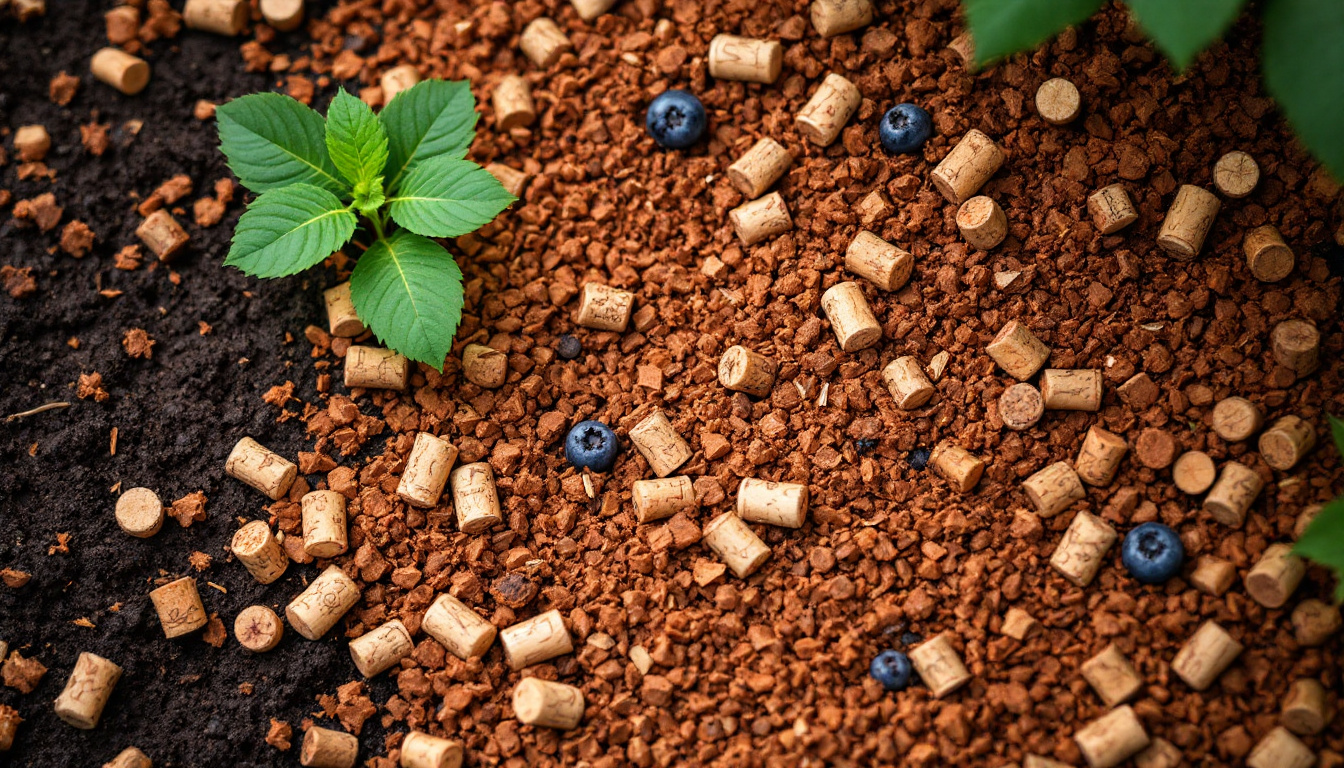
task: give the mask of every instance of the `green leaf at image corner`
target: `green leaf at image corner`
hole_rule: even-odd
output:
[[[398,93],[379,115],[389,139],[389,157],[385,172],[388,195],[395,195],[405,175],[414,164],[432,157],[445,156],[451,159],[464,158],[474,137],[477,118],[474,99],[467,81],[426,80]]]
[[[1276,101],[1302,143],[1332,174],[1336,180],[1344,180],[1344,3],[1339,0],[1267,0],[1263,12],[1262,68],[1267,89]]]
[[[325,189],[307,184],[296,184],[265,192],[250,204],[239,220],[225,265],[237,267],[246,274],[264,278],[279,277],[294,274],[320,262],[350,240],[357,223],[356,216],[343,206],[333,193]]]
[[[472,162],[440,156],[417,163],[402,181],[400,191],[388,199],[389,211],[394,221],[412,232],[431,237],[457,237],[474,231],[490,221],[517,198],[507,192],[495,176]]]
[[[1184,70],[1201,51],[1220,38],[1237,17],[1246,0],[1125,0],[1139,24],[1156,45],[1178,70]]]
[[[1336,577],[1335,602],[1344,602],[1344,498],[1339,498],[1330,502],[1323,507],[1300,537],[1294,547],[1294,553],[1333,570]]]
[[[425,363],[441,371],[455,335],[463,306],[462,273],[450,254],[441,246],[425,237],[403,230],[375,243],[359,258],[351,277],[351,296],[358,316],[386,346],[413,360]]]
[[[388,139],[383,126],[369,105],[341,88],[329,106],[326,124],[325,143],[334,165],[352,186],[369,186],[374,179],[381,177],[388,158]]]
[[[1032,49],[1070,25],[1081,23],[1093,15],[1103,4],[1105,0],[962,0],[965,16],[973,40],[976,63],[979,66],[1016,52]]]
[[[321,115],[305,105],[287,96],[274,93],[257,93],[234,99],[218,107],[216,113],[221,146],[231,169],[247,189],[259,193],[293,184],[304,183],[327,189],[338,195],[348,193],[348,187],[339,175],[329,156],[325,141],[325,123]]]

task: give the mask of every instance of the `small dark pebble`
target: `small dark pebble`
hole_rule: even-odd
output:
[[[872,438],[861,438],[855,440],[855,447],[856,451],[860,456],[876,448],[879,442],[878,439]]]
[[[582,351],[582,346],[580,342],[576,337],[567,334],[562,336],[557,340],[555,349],[557,354],[561,359],[568,360],[572,360],[578,357]]]
[[[920,447],[912,450],[908,456],[908,462],[911,467],[916,470],[921,471],[926,468],[930,455],[930,450]]]
[[[920,634],[912,632],[906,632],[901,635],[900,642],[904,645],[912,645],[917,644],[923,641],[923,638]]]

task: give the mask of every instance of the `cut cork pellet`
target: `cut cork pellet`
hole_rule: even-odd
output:
[[[1257,280],[1270,283],[1277,282],[1289,276],[1296,265],[1295,255],[1291,248],[1286,244],[1278,230],[1273,225],[1265,225],[1249,231],[1243,241],[1243,248],[1248,268]]]
[[[573,652],[573,642],[558,610],[551,610],[500,630],[498,634],[506,662],[512,670],[518,670]]]
[[[789,231],[793,228],[793,222],[786,203],[778,192],[773,192],[762,197],[745,203],[729,211],[729,219],[737,235],[744,245],[750,246]]]
[[[1292,544],[1274,543],[1268,546],[1260,558],[1248,573],[1244,582],[1246,590],[1250,597],[1261,605],[1270,608],[1281,608],[1296,590],[1306,573],[1306,566],[1303,560],[1292,553]]]
[[[689,511],[695,507],[696,499],[692,481],[687,475],[664,478],[633,481],[631,488],[632,503],[635,509],[637,520],[641,523],[648,523],[673,516],[679,512]]]
[[[1161,429],[1149,427],[1142,430],[1136,440],[1135,449],[1136,458],[1143,466],[1155,469],[1164,469],[1172,464],[1175,460],[1178,447],[1174,437],[1169,433]]]
[[[303,546],[304,552],[312,557],[326,559],[335,557],[347,551],[348,545],[347,532],[346,497],[333,490],[317,490],[304,495],[301,500]]]
[[[903,356],[892,361],[882,371],[882,376],[892,397],[899,409],[912,410],[924,406],[937,391],[926,376],[919,363],[913,356]]]
[[[887,291],[898,291],[907,284],[912,274],[914,258],[910,253],[887,242],[873,233],[865,230],[858,233],[847,248],[845,258],[845,266],[848,271],[867,280],[880,289]]]
[[[253,520],[240,528],[233,537],[230,548],[233,553],[255,579],[262,584],[269,584],[280,578],[286,570],[289,562],[288,557],[266,521]]]
[[[743,155],[728,167],[727,175],[731,183],[749,200],[753,200],[761,196],[785,174],[793,161],[793,155],[775,140],[769,137],[764,137],[759,140]]]
[[[1186,494],[1197,495],[1205,492],[1213,485],[1217,478],[1216,465],[1208,455],[1200,451],[1189,451],[1184,453],[1175,460],[1172,471],[1173,481],[1177,488]]]
[[[979,130],[971,129],[932,171],[931,178],[936,188],[949,202],[959,205],[976,194],[1003,164],[1005,155],[995,142]]]
[[[1194,259],[1201,249],[1221,205],[1217,197],[1203,188],[1191,185],[1182,185],[1178,190],[1162,224],[1157,240],[1158,245],[1175,259],[1187,261]]]
[[[247,0],[187,0],[182,12],[182,20],[188,28],[204,31],[226,36],[235,36],[241,33],[249,20],[250,12]]]
[[[1086,511],[1080,511],[1074,518],[1051,557],[1050,565],[1069,581],[1079,587],[1086,587],[1093,579],[1100,568],[1107,552],[1117,539],[1117,532],[1101,518]]]
[[[1116,708],[1089,723],[1074,734],[1074,739],[1090,768],[1114,768],[1141,751],[1149,745],[1149,738],[1141,722],[1131,707],[1126,705]]]
[[[444,439],[423,431],[417,434],[397,488],[397,495],[412,506],[430,508],[438,504],[450,472],[458,454],[457,448]]]
[[[526,80],[514,73],[503,77],[496,85],[492,94],[492,103],[498,128],[505,131],[528,126],[536,119],[536,112],[530,88]]]
[[[1308,322],[1294,319],[1278,323],[1271,332],[1271,341],[1274,359],[1280,364],[1290,369],[1299,377],[1307,376],[1316,370],[1319,362],[1320,333],[1315,326]]]
[[[986,351],[999,367],[1020,381],[1028,380],[1044,365],[1050,354],[1050,349],[1033,334],[1020,322],[1013,320],[1003,326],[995,337],[986,347]]]
[[[1103,394],[1103,376],[1101,370],[1091,369],[1045,369],[1041,374],[1039,385],[1045,408],[1049,410],[1069,410],[1094,412],[1100,410]]]
[[[718,34],[711,40],[708,55],[708,69],[710,76],[716,79],[771,84],[776,81],[782,68],[783,47],[778,41],[755,39],[726,34]]]
[[[400,747],[400,768],[460,768],[463,758],[463,748],[460,742],[412,730],[403,740]]]
[[[1004,616],[999,633],[1022,642],[1041,630],[1041,626],[1036,619],[1024,610],[1015,607],[1008,609]]]
[[[778,365],[772,359],[739,345],[734,345],[725,350],[719,361],[717,373],[719,383],[727,389],[745,393],[754,397],[764,398],[769,396],[773,388]]]
[[[1263,481],[1255,470],[1236,462],[1230,462],[1223,467],[1215,484],[1210,490],[1203,503],[1203,509],[1221,524],[1235,528],[1239,527],[1243,524],[1247,511],[1254,502],[1263,487]]]
[[[876,12],[872,0],[813,0],[810,7],[810,19],[815,30],[823,38],[829,38],[860,29],[872,23]]]
[[[764,523],[787,528],[800,528],[807,518],[809,494],[806,484],[770,481],[754,478],[744,478],[737,489],[736,512],[744,521]]]
[[[90,62],[90,69],[95,78],[126,95],[135,95],[142,91],[148,84],[151,74],[150,65],[144,60],[113,47],[105,47],[94,54]]]
[[[1285,728],[1281,726],[1273,729],[1258,742],[1246,759],[1247,768],[1310,768],[1317,762],[1317,757],[1309,747]]]
[[[1134,757],[1135,768],[1177,768],[1182,764],[1183,756],[1181,750],[1169,741],[1161,738],[1152,738],[1148,746]]]
[[[260,0],[259,9],[265,22],[276,30],[285,32],[297,29],[304,19],[304,5],[303,0]]]
[[[824,147],[830,146],[839,136],[842,129],[857,110],[862,100],[862,94],[852,82],[835,73],[830,73],[824,79],[811,98],[795,118],[799,132],[812,143]]]
[[[571,4],[575,9],[579,17],[585,21],[590,21],[607,12],[615,5],[616,0],[571,0]]]
[[[1072,122],[1079,116],[1081,109],[1081,96],[1076,86],[1065,78],[1052,78],[1039,86],[1035,96],[1035,106],[1042,119],[1054,125],[1065,125]]]
[[[1205,555],[1198,559],[1194,570],[1189,577],[1190,583],[1198,590],[1214,597],[1221,597],[1230,588],[1236,577],[1236,568],[1229,562],[1216,557]]]
[[[996,247],[1006,238],[1008,231],[1006,216],[996,201],[986,196],[975,196],[962,203],[958,210],[955,218],[957,226],[964,240],[974,248],[987,251]]]
[[[935,471],[959,491],[965,493],[975,487],[984,472],[984,461],[957,445],[944,441],[935,446],[928,460],[929,465],[934,467]]]
[[[1326,689],[1317,679],[1301,678],[1292,683],[1282,705],[1281,722],[1288,730],[1301,735],[1314,735],[1324,730],[1330,719]]]
[[[12,748],[18,728],[23,721],[16,709],[7,705],[0,705],[0,752],[7,752]]]
[[[661,410],[655,410],[628,431],[628,435],[631,442],[644,457],[656,475],[663,477],[670,475],[689,460],[693,452],[689,444],[684,440]]]
[[[25,162],[38,162],[44,160],[51,146],[50,135],[43,125],[26,125],[18,128],[13,134],[13,144],[20,161]]]
[[[497,634],[495,626],[481,617],[467,605],[447,593],[438,596],[425,613],[421,623],[421,628],[454,655],[463,660],[475,657],[482,657],[492,644]]]
[[[588,283],[583,286],[579,308],[575,317],[576,324],[591,329],[623,333],[626,329],[631,315],[635,294],[597,283]]]
[[[171,261],[189,242],[189,236],[167,209],[159,209],[148,216],[136,229],[136,235],[150,252],[161,262]]]
[[[153,768],[153,764],[150,758],[142,751],[135,747],[127,747],[109,762],[105,764],[102,768]]]
[[[1052,517],[1071,506],[1074,501],[1086,498],[1086,492],[1076,471],[1067,462],[1061,461],[1047,466],[1022,481],[1022,486],[1028,498],[1035,506],[1039,515],[1044,518]]]
[[[840,282],[824,292],[821,298],[821,307],[828,320],[842,350],[846,352],[856,352],[875,345],[882,338],[882,329],[863,294],[862,288],[856,282]]]
[[[1102,651],[1086,661],[1080,667],[1080,672],[1107,707],[1114,707],[1132,698],[1142,689],[1143,681],[1129,661],[1116,645],[1110,644]]]
[[[519,46],[525,55],[538,67],[549,68],[557,62],[561,55],[572,47],[569,40],[553,19],[545,17],[538,17],[525,28],[519,39]]]
[[[383,93],[383,104],[389,104],[397,94],[409,89],[420,82],[420,74],[414,65],[407,64],[395,67],[384,72],[380,79],[380,83]]]
[[[269,607],[262,605],[252,605],[240,612],[234,620],[234,636],[241,645],[249,651],[260,653],[272,650],[277,647],[283,637],[283,624],[277,614]]]
[[[182,577],[150,592],[150,597],[160,620],[165,636],[170,639],[185,635],[204,627],[209,620],[200,598],[195,579],[191,577]]]
[[[1233,396],[1224,399],[1215,404],[1212,413],[1212,424],[1214,432],[1227,442],[1237,442],[1249,439],[1263,426],[1263,414],[1255,404],[1244,398]]]
[[[478,534],[501,522],[502,516],[493,470],[488,462],[476,462],[458,467],[450,473],[450,482],[459,530],[468,534]]]
[[[286,608],[286,618],[291,627],[302,636],[310,640],[318,640],[359,600],[360,591],[356,583],[337,566],[331,565],[324,571],[297,597]]]
[[[1251,194],[1258,184],[1260,173],[1258,165],[1252,156],[1242,151],[1233,151],[1223,155],[1215,164],[1213,172],[1214,186],[1223,194],[1232,198],[1243,198]]]
[[[1171,670],[1189,686],[1198,691],[1206,690],[1236,658],[1244,647],[1213,620],[1205,622],[1186,642],[1177,653],[1171,664]]]
[[[400,620],[393,619],[349,642],[350,655],[361,675],[366,678],[374,677],[390,668],[413,651],[414,645],[410,633]]]
[[[1075,462],[1075,467],[1078,477],[1086,484],[1098,487],[1109,486],[1117,474],[1121,462],[1128,449],[1128,444],[1123,437],[1093,424],[1087,432]]]
[[[491,163],[485,166],[485,170],[494,176],[512,196],[521,198],[529,174],[500,163]]]
[[[998,401],[998,413],[1005,426],[1016,431],[1021,431],[1029,429],[1037,424],[1044,414],[1044,402],[1038,390],[1029,383],[1020,382],[1005,389]]]
[[[940,698],[958,689],[971,679],[971,675],[965,666],[960,656],[946,635],[940,634],[909,651],[909,660],[913,668],[928,687],[935,698]]]
[[[351,345],[347,351],[344,368],[344,383],[347,388],[380,389],[403,391],[407,388],[410,375],[410,362],[406,357],[392,350],[358,345]]]
[[[585,704],[582,692],[574,686],[532,677],[519,680],[512,693],[512,706],[516,719],[525,724],[562,730],[570,730],[577,727],[582,720]]]
[[[1099,233],[1105,235],[1112,234],[1128,226],[1138,219],[1138,213],[1124,187],[1119,184],[1113,184],[1097,191],[1088,197],[1088,210]]]
[[[122,674],[122,668],[105,658],[88,652],[81,652],[63,690],[54,703],[55,714],[62,720],[77,729],[88,730],[95,728],[106,704]]]
[[[485,389],[495,389],[504,385],[508,372],[508,355],[485,345],[472,343],[465,346],[462,355],[462,368],[465,379]]]
[[[1258,446],[1262,458],[1270,467],[1282,471],[1289,470],[1305,457],[1316,445],[1316,431],[1310,423],[1296,416],[1290,415],[1279,419],[1259,437]]]
[[[364,332],[365,326],[356,313],[351,295],[350,283],[346,281],[324,291],[324,299],[328,320],[329,333],[334,337],[353,338]]]
[[[759,568],[771,555],[771,550],[735,512],[726,512],[706,524],[702,530],[702,540],[738,578],[747,578]]]
[[[120,528],[128,534],[140,538],[148,538],[158,533],[162,526],[165,517],[162,503],[155,492],[147,488],[139,487],[127,490],[118,498],[115,509],[115,517]]]
[[[358,738],[351,734],[312,725],[304,735],[299,756],[300,765],[306,768],[353,768],[357,760],[359,745]]]
[[[1297,516],[1294,523],[1293,536],[1294,540],[1299,539],[1312,523],[1323,508],[1322,504],[1312,504],[1304,508]]]

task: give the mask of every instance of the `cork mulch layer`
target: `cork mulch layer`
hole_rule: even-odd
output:
[[[21,201],[51,191],[65,214],[47,232],[3,218],[1,261],[22,297],[0,296],[0,410],[7,414],[61,399],[73,406],[3,424],[0,464],[0,565],[32,574],[23,587],[0,586],[0,640],[49,668],[30,693],[0,687],[0,700],[25,718],[9,760],[20,766],[90,765],[134,743],[161,765],[296,765],[303,727],[317,725],[358,734],[362,761],[389,768],[408,729],[461,739],[470,765],[1009,765],[1034,754],[1083,765],[1073,733],[1108,710],[1079,667],[1114,642],[1144,681],[1131,703],[1148,734],[1171,741],[1192,765],[1238,764],[1275,725],[1292,681],[1316,677],[1339,709],[1341,637],[1300,648],[1289,615],[1304,598],[1328,598],[1332,577],[1314,566],[1284,608],[1269,610],[1250,600],[1240,580],[1271,543],[1291,540],[1298,512],[1341,487],[1340,463],[1326,442],[1325,413],[1341,413],[1337,186],[1292,143],[1258,81],[1257,30],[1249,23],[1178,79],[1113,8],[1040,50],[973,76],[946,46],[961,30],[954,2],[881,2],[878,24],[822,42],[800,2],[624,2],[589,24],[567,3],[341,2],[297,34],[231,41],[191,31],[149,44],[155,79],[143,96],[123,99],[86,76],[86,56],[104,43],[100,3],[59,3],[45,20],[6,28],[4,126],[44,123],[53,136],[52,181],[0,167],[0,186]],[[299,278],[261,283],[220,267],[242,191],[214,227],[195,224],[192,205],[226,175],[210,123],[192,117],[194,104],[273,86],[324,107],[339,82],[376,102],[379,74],[407,62],[427,76],[471,77],[483,115],[471,157],[528,173],[523,199],[491,226],[454,244],[468,281],[463,326],[443,374],[419,366],[408,393],[347,391],[340,372],[347,341],[325,336],[321,293],[350,269],[344,258]],[[351,551],[333,561],[362,586],[362,601],[320,642],[289,632],[273,652],[250,654],[231,637],[233,616],[252,603],[282,608],[329,563],[300,563],[262,587],[224,549],[242,521],[264,518],[296,541],[302,492],[329,487],[349,497]],[[1241,528],[1216,523],[1162,471],[1126,458],[1115,480],[1049,520],[1034,517],[1020,481],[1055,461],[1072,461],[1093,423],[1136,442],[1143,429],[1163,429],[1182,447],[1251,465],[1267,484]],[[996,404],[1011,383],[984,349],[1009,320],[1019,320],[1052,349],[1048,367],[1102,369],[1106,391],[1100,413],[1051,411],[1024,433],[1004,428]],[[1189,555],[1182,578],[1146,587],[1127,576],[1113,547],[1091,585],[1076,588],[1048,565],[1066,527],[1085,508],[1123,532],[1152,519],[1175,527]],[[447,591],[501,628],[556,608],[575,637],[576,652],[515,673],[496,648],[462,663],[419,629],[426,606]],[[409,509],[394,493],[416,432],[451,440],[462,462],[489,461],[496,476],[505,522],[477,536],[458,532],[450,503]],[[755,525],[773,556],[747,580],[723,573],[699,537],[749,477],[809,484],[810,520],[798,531]],[[822,291],[847,278],[842,254],[864,228],[916,255],[911,284],[893,294],[862,286],[884,330],[875,348],[843,353],[819,308]],[[1007,213],[1009,239],[989,252],[969,250],[929,172],[970,128],[997,140],[1009,159],[984,189]],[[1154,243],[1178,185],[1210,186],[1214,161],[1237,148],[1259,161],[1263,179],[1250,198],[1225,201],[1200,256],[1172,261]],[[666,523],[636,524],[630,484],[654,475],[625,432],[657,407],[689,443],[697,508]],[[724,171],[762,135],[777,139],[798,157],[779,185],[795,228],[751,248],[737,242],[727,212],[744,201]],[[1290,472],[1271,471],[1248,441],[1228,445],[1211,430],[1213,403],[1232,394],[1315,423],[1323,444]],[[116,253],[135,241],[136,204],[177,173],[195,184],[176,204],[193,242],[172,265],[118,270]],[[942,634],[963,658],[973,679],[939,700],[922,684],[887,694],[866,673],[872,656]],[[96,731],[71,730],[50,710],[80,650],[101,654],[126,668]],[[717,81],[706,75],[708,40],[721,31],[782,40],[785,70],[774,86]],[[697,93],[709,111],[709,140],[685,152],[659,151],[642,127],[646,103],[669,86]],[[578,685],[588,702],[582,724],[566,733],[518,724],[509,694],[524,675]],[[850,78],[865,98],[838,141],[822,150],[800,136],[792,119],[829,71]],[[299,463],[303,479],[276,504],[222,474],[227,451],[244,435]],[[1223,625],[1246,649],[1207,691],[1194,691],[1170,670],[1177,651],[1207,619]],[[147,593],[184,574],[197,577],[205,609],[223,624],[166,641]],[[582,477],[562,457],[565,430],[590,417],[615,427],[625,446],[613,472]],[[926,362],[944,350],[951,359],[931,401],[912,411],[896,409],[879,372],[901,354]],[[346,644],[392,617],[406,623],[417,647],[392,670],[362,682]],[[1268,331],[1285,318],[1311,319],[1322,331],[1322,368],[1300,380],[1272,359]],[[578,287],[601,281],[637,294],[631,327],[622,335],[575,326]],[[737,343],[779,361],[774,391],[759,400],[723,389],[714,375],[721,352]],[[920,155],[888,157],[877,146],[878,117],[902,100],[928,108],[936,131]],[[117,487],[150,486],[179,513],[153,539],[131,539],[112,520]],[[1251,277],[1240,245],[1245,231],[1274,223],[1299,256],[1290,278],[1271,286]],[[987,460],[984,479],[963,494],[910,457],[947,439]],[[510,72],[530,82],[539,116],[531,128],[497,129],[488,96]],[[541,14],[558,20],[574,47],[544,71],[518,53],[518,33]],[[1113,236],[1096,234],[1085,198],[1114,182],[1126,185],[1140,220]],[[1081,90],[1084,115],[1066,128],[1045,124],[1031,104],[1037,85],[1064,76]],[[475,341],[509,354],[506,384],[486,391],[461,376],[461,348]],[[1200,554],[1230,560],[1238,577],[1221,598],[1197,591],[1187,578]],[[1344,735],[1337,713],[1322,735],[1302,737],[1326,765],[1340,766]],[[51,104],[47,82],[62,68],[84,81],[68,107]],[[59,242],[72,218],[95,233],[88,254],[75,259]],[[97,158],[79,145],[80,125],[109,123],[111,147]],[[1042,630],[1019,641],[1003,632],[1010,607],[1034,616]],[[1157,386],[1122,401],[1115,388],[1141,371]],[[577,360],[559,360],[553,347],[566,332],[583,342]],[[1022,272],[1000,289],[994,273]]]

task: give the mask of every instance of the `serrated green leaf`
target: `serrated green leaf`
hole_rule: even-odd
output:
[[[1297,542],[1293,550],[1296,554],[1332,569],[1336,576],[1335,598],[1337,602],[1344,602],[1344,498],[1338,498],[1325,505],[1316,516]]]
[[[442,370],[460,319],[463,302],[462,273],[451,256],[443,247],[425,237],[403,230],[375,243],[359,258],[351,277],[351,296],[358,315],[383,344],[407,357]]]
[[[978,66],[1019,51],[1030,50],[1070,25],[1080,23],[1094,14],[1105,0],[963,0],[964,13],[974,42],[975,59]]]
[[[318,113],[288,96],[272,93],[257,93],[237,98],[218,107],[216,114],[221,146],[231,168],[245,187],[257,193],[293,184],[304,183],[324,188],[338,194],[348,194],[348,185],[339,177],[326,148],[324,120]]]
[[[457,237],[474,231],[490,221],[517,198],[507,192],[497,178],[476,164],[465,160],[436,157],[417,164],[406,176],[398,193],[388,199],[389,212],[396,223],[416,233],[433,237]]]
[[[408,170],[419,162],[432,157],[444,156],[453,159],[464,158],[474,136],[477,117],[474,98],[466,81],[427,80],[397,94],[378,116],[389,137],[389,157],[385,173],[388,195],[396,195]]]
[[[1344,44],[1344,4],[1338,0],[1269,0],[1264,7],[1262,65],[1267,89],[1277,102],[1300,140],[1337,179],[1344,180]]]
[[[388,139],[383,125],[368,105],[342,88],[333,100],[328,110],[325,139],[327,149],[336,168],[352,185],[369,185],[373,179],[381,177],[388,158]]]
[[[1338,453],[1344,459],[1344,422],[1332,415],[1328,415],[1332,438]]]
[[[328,190],[306,184],[297,184],[265,192],[252,202],[239,220],[225,265],[235,267],[252,276],[267,278],[294,274],[320,262],[350,240],[357,223],[356,217]]]
[[[1169,60],[1180,70],[1184,70],[1202,50],[1218,39],[1237,17],[1246,0],[1125,0],[1140,25]]]
[[[387,201],[383,189],[383,178],[379,176],[368,182],[362,182],[354,187],[354,205],[356,209],[368,216],[372,217]]]

